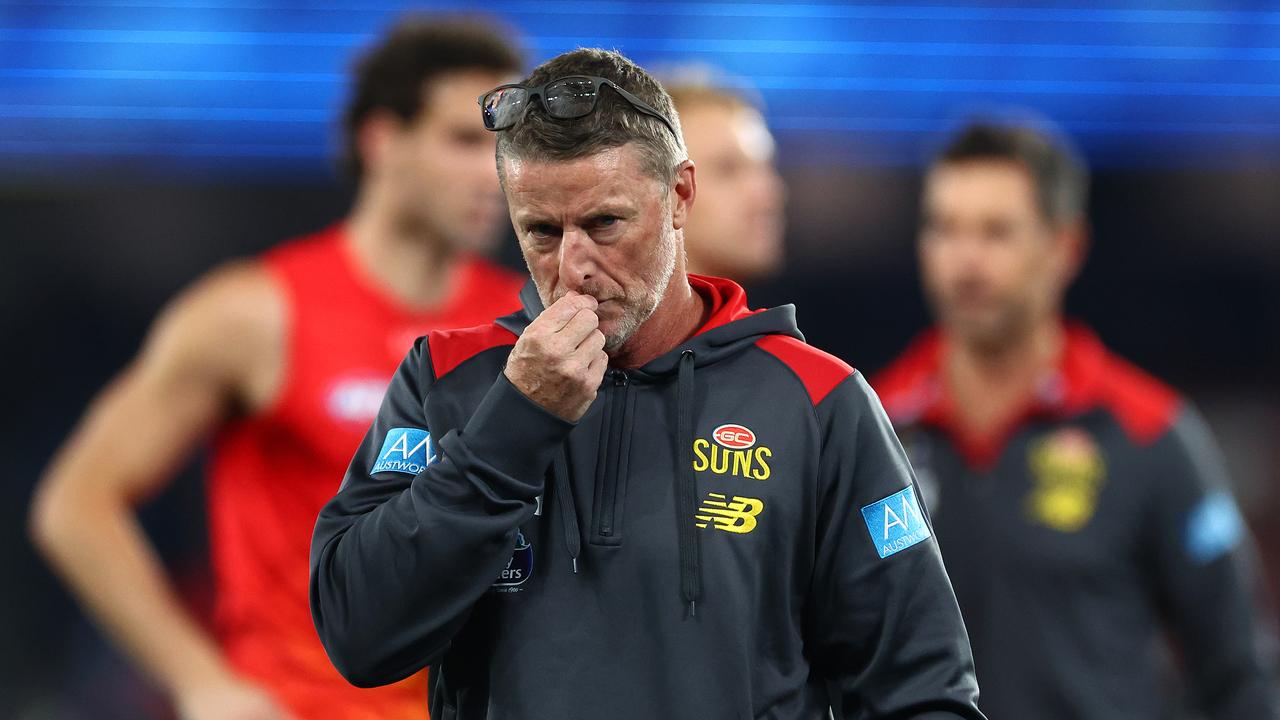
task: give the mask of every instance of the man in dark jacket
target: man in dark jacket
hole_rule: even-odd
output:
[[[695,196],[695,181],[669,97],[651,76],[617,53],[582,49],[548,61],[520,86],[498,88],[480,99],[487,126],[499,132],[498,165],[515,229],[534,281],[523,293],[524,311],[479,328],[430,333],[407,356],[337,495],[320,514],[312,544],[312,609],[318,632],[336,667],[357,685],[386,684],[431,664],[431,713],[438,720],[489,718],[826,718],[831,707],[843,718],[980,718],[966,633],[908,465],[880,405],[858,372],[804,343],[790,306],[751,312],[740,287],[724,279],[685,275],[681,231]]]
[[[1166,630],[1177,641],[1196,703],[1215,720],[1277,718],[1273,668],[1263,646],[1269,639],[1257,621],[1246,534],[1213,441],[1198,414],[1170,389],[1108,351],[1086,327],[1062,320],[1062,297],[1084,258],[1085,169],[1062,144],[1031,128],[979,124],[960,133],[933,164],[926,179],[919,250],[925,286],[940,324],[875,381],[919,475],[972,637],[986,711],[995,720],[1164,719],[1173,715],[1161,686],[1161,641]]]

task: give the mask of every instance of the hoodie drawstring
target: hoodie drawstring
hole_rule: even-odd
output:
[[[697,511],[696,475],[693,468],[692,449],[693,437],[694,385],[695,352],[686,348],[681,354],[678,367],[677,428],[677,509],[678,539],[680,559],[682,597],[688,605],[690,618],[696,616],[696,603],[701,594],[699,562],[699,548],[695,531],[694,517]]]
[[[677,481],[677,519],[682,599],[687,604],[690,617],[696,617],[696,605],[701,596],[699,547],[693,519],[697,512],[698,500],[692,454],[693,434],[695,352],[687,349],[681,353],[678,369],[677,390],[677,466],[675,474]],[[554,487],[561,514],[564,536],[574,573],[578,573],[578,561],[581,551],[581,537],[576,504],[570,485],[567,441],[553,460]]]
[[[581,550],[581,539],[576,506],[569,480],[567,456],[567,440],[555,458],[553,464],[553,472],[555,484],[555,491],[561,511],[564,537],[571,561],[573,573],[578,573],[578,560]]]

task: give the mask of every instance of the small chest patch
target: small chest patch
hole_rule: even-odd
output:
[[[531,577],[534,565],[534,557],[532,544],[525,537],[521,531],[517,531],[516,544],[511,558],[492,585],[497,592],[513,592]]]
[[[1029,450],[1028,463],[1033,486],[1026,500],[1027,511],[1032,519],[1057,531],[1069,533],[1082,529],[1094,515],[1100,490],[1106,475],[1106,467],[1100,447],[1091,435],[1079,428],[1066,427],[1032,442]]]

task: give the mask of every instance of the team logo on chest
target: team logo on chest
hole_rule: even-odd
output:
[[[755,480],[767,480],[771,473],[769,461],[772,456],[771,449],[759,444],[756,434],[745,426],[731,423],[718,426],[711,434],[711,439],[698,438],[693,441],[693,469],[698,472],[709,472],[719,475],[732,475]]]
[[[1061,532],[1076,532],[1089,522],[1095,512],[1098,495],[1106,473],[1105,461],[1096,440],[1088,433],[1078,427],[1060,429],[1034,441],[1029,446],[1028,459],[1032,488],[1026,499],[1026,510],[1033,520]]]
[[[519,586],[526,582],[532,574],[534,561],[532,544],[525,537],[521,531],[517,529],[516,544],[511,558],[492,585],[497,592],[516,592]]]

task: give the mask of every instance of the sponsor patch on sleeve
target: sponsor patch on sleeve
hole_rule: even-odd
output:
[[[370,475],[385,472],[397,472],[415,476],[437,459],[429,431],[417,428],[392,428],[387,434],[377,459],[370,471]]]
[[[1193,509],[1188,517],[1185,532],[1185,544],[1188,557],[1196,564],[1206,564],[1229,552],[1239,544],[1244,534],[1244,525],[1234,500],[1228,492],[1220,490],[1208,493]]]
[[[881,559],[931,538],[931,531],[923,516],[913,487],[909,486],[900,491],[862,508],[861,512],[872,540]]]

